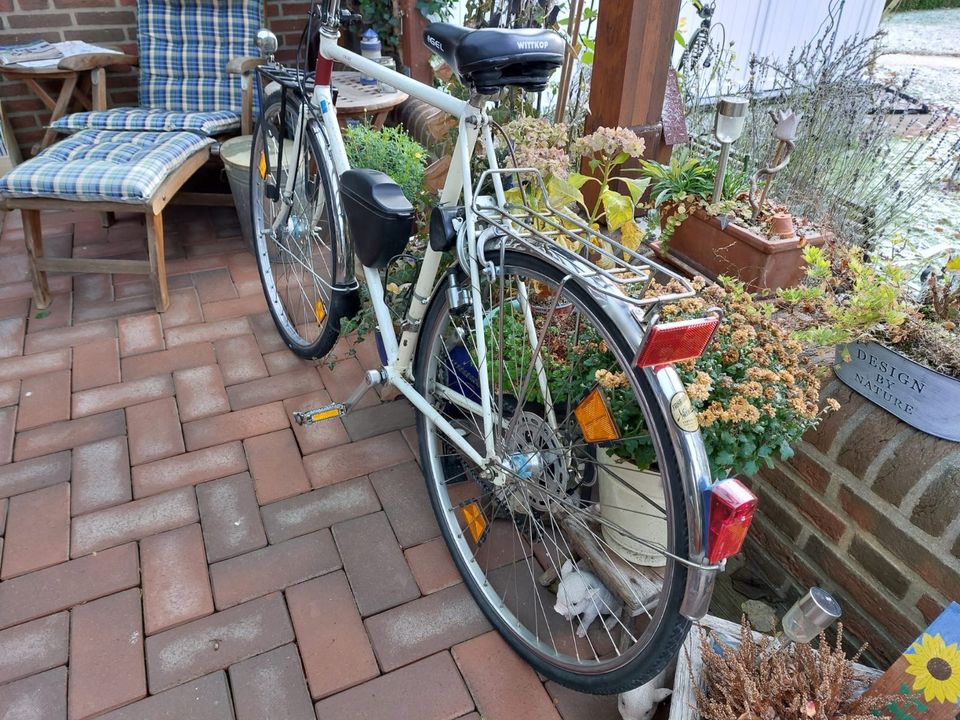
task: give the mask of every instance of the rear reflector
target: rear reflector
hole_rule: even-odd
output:
[[[699,357],[707,347],[720,321],[720,316],[710,316],[708,317],[655,324],[648,332],[645,340],[639,350],[635,363],[636,367],[648,367],[665,365]]]
[[[708,546],[707,558],[710,563],[718,563],[740,551],[750,526],[757,504],[757,497],[737,479],[726,479],[708,488],[709,493],[707,538]]]

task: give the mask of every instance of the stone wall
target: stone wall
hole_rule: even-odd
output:
[[[80,40],[112,47],[136,54],[136,0],[0,0],[0,45],[13,44],[39,39],[55,42],[66,40]],[[29,158],[31,147],[40,141],[49,112],[24,84],[1,80],[0,85],[0,98],[9,117],[23,156]],[[291,0],[265,0],[268,25],[279,36],[281,51],[278,55],[282,60],[292,61],[311,3]],[[135,70],[111,70],[108,74],[108,102],[112,105],[137,105],[137,82]]]
[[[760,499],[760,512],[747,547],[747,556],[776,587],[788,593],[819,584],[835,593],[844,610],[843,622],[879,656],[888,661],[896,657],[951,600],[960,600],[960,444],[941,440],[911,428],[834,379],[824,388],[824,397],[834,397],[843,405],[840,411],[826,417],[817,430],[806,433],[793,458],[761,473],[751,482]]]

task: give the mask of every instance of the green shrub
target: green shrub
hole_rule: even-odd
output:
[[[344,129],[343,134],[347,154],[351,167],[378,170],[388,175],[399,184],[408,200],[417,208],[424,202],[425,194],[423,185],[425,165],[427,154],[424,148],[407,134],[401,127],[390,127],[378,130],[366,125],[355,125]]]

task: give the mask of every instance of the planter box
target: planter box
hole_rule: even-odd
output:
[[[711,616],[707,616],[699,623],[693,626],[678,655],[673,690],[670,700],[670,706],[668,720],[698,720],[699,716],[696,710],[696,697],[693,682],[698,681],[702,668],[702,663],[699,645],[699,628],[724,636],[724,642],[730,645],[736,645],[739,638],[740,625]],[[857,695],[862,694],[882,675],[882,671],[857,664],[858,680]],[[754,633],[755,637],[759,637],[759,633]]]
[[[960,380],[929,369],[884,346],[874,343],[854,343],[836,348],[835,373],[846,385],[908,424],[928,434],[960,443]]]
[[[770,290],[798,285],[805,275],[805,265],[802,258],[803,248],[806,244],[820,246],[827,238],[820,234],[784,239],[778,238],[770,239],[730,222],[724,229],[717,217],[710,216],[698,209],[682,222],[668,242],[668,252],[709,278],[714,279],[720,275],[728,275],[743,281],[751,291]]]

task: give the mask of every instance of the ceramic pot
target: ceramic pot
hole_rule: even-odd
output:
[[[822,234],[812,234],[802,237],[766,237],[730,222],[723,228],[719,219],[698,209],[679,225],[668,242],[668,255],[673,255],[710,279],[723,275],[733,276],[746,284],[748,290],[755,292],[796,286],[803,280],[806,268],[803,259],[803,246],[808,245],[821,246],[829,236]]]

